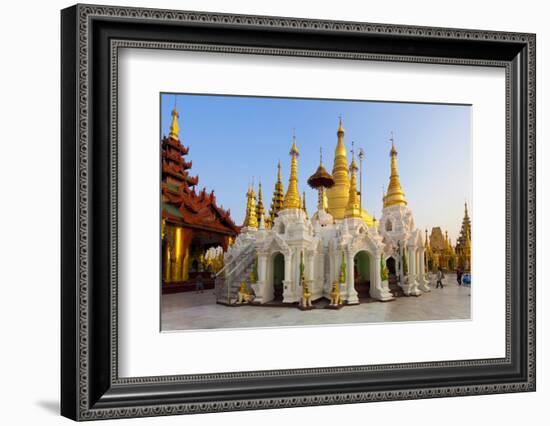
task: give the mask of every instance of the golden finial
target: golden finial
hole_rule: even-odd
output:
[[[397,151],[395,147],[394,140],[393,132],[391,132],[390,140],[392,144],[390,152],[391,162],[391,168],[390,181],[388,187],[387,193],[384,197],[384,207],[387,207],[395,205],[408,205],[403,191],[399,179],[397,164]]]
[[[306,199],[306,195],[305,191],[303,191],[302,202],[302,208],[303,210],[306,214],[307,217]]]
[[[345,132],[343,126],[342,116],[340,114],[339,116],[339,126],[337,131],[337,135],[340,136],[344,134]]]
[[[283,205],[284,209],[301,209],[301,204],[300,197],[298,189],[298,168],[297,157],[299,156],[299,152],[296,143],[296,139],[294,134],[293,136],[293,143],[290,151],[291,161],[291,166],[288,189],[285,196]]]
[[[172,119],[169,131],[169,137],[176,140],[179,140],[179,122],[178,124],[179,115],[176,108],[176,103],[177,97],[175,97],[174,107],[171,113],[172,117]]]
[[[394,135],[392,130],[390,133],[391,148],[390,152],[390,156],[397,155],[397,151],[394,144]]]

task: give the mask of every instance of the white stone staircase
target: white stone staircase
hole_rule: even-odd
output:
[[[237,300],[239,288],[242,281],[246,281],[248,283],[250,274],[253,269],[256,256],[256,250],[255,245],[251,243],[243,249],[237,258],[232,262],[226,264],[217,274],[215,280],[215,292],[217,302],[228,304],[232,304]]]

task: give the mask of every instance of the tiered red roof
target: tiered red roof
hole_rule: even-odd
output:
[[[217,205],[216,198],[213,191],[208,194],[205,188],[197,192],[196,187],[199,181],[198,176],[190,176],[189,171],[192,167],[192,161],[187,161],[183,158],[188,154],[189,148],[184,146],[179,140],[169,136],[162,139],[162,181],[161,185],[162,201],[162,217],[170,223],[234,236],[240,231],[231,218],[230,212]]]

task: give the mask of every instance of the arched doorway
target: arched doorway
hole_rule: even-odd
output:
[[[386,268],[387,266],[389,276],[396,276],[396,262],[394,258],[392,257],[388,257],[386,261]]]
[[[283,301],[283,283],[285,272],[285,266],[284,255],[281,253],[277,253],[273,258],[273,279],[274,301]]]
[[[366,251],[362,250],[357,253],[354,257],[354,286],[359,298],[366,298],[370,297],[370,281],[371,263],[370,255]]]
[[[388,271],[388,283],[390,291],[394,297],[404,296],[403,290],[401,288],[398,283],[398,269],[399,267],[396,260],[393,256],[389,256],[386,260],[385,264]]]

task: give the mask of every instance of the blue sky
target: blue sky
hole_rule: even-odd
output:
[[[387,188],[390,170],[390,131],[394,133],[401,182],[418,227],[422,229],[437,226],[447,229],[454,243],[460,229],[465,200],[471,209],[472,189],[471,106],[457,105],[322,100],[201,95],[161,94],[161,135],[167,135],[176,96],[180,128],[180,141],[190,149],[187,159],[193,161],[192,175],[199,175],[198,189],[206,187],[208,191],[214,189],[219,204],[231,209],[232,216],[238,225],[244,220],[247,184],[253,179],[255,183],[262,182],[265,206],[269,208],[276,177],[277,161],[281,159],[283,182],[287,186],[290,162],[289,152],[294,128],[299,150],[299,188],[306,191],[306,203],[310,215],[315,211],[318,194],[307,186],[306,180],[316,169],[319,163],[319,148],[322,147],[325,167],[331,173],[337,137],[338,117],[342,116],[349,162],[351,158],[352,141],[366,153],[363,168],[363,207],[379,219],[382,208],[382,190]]]

